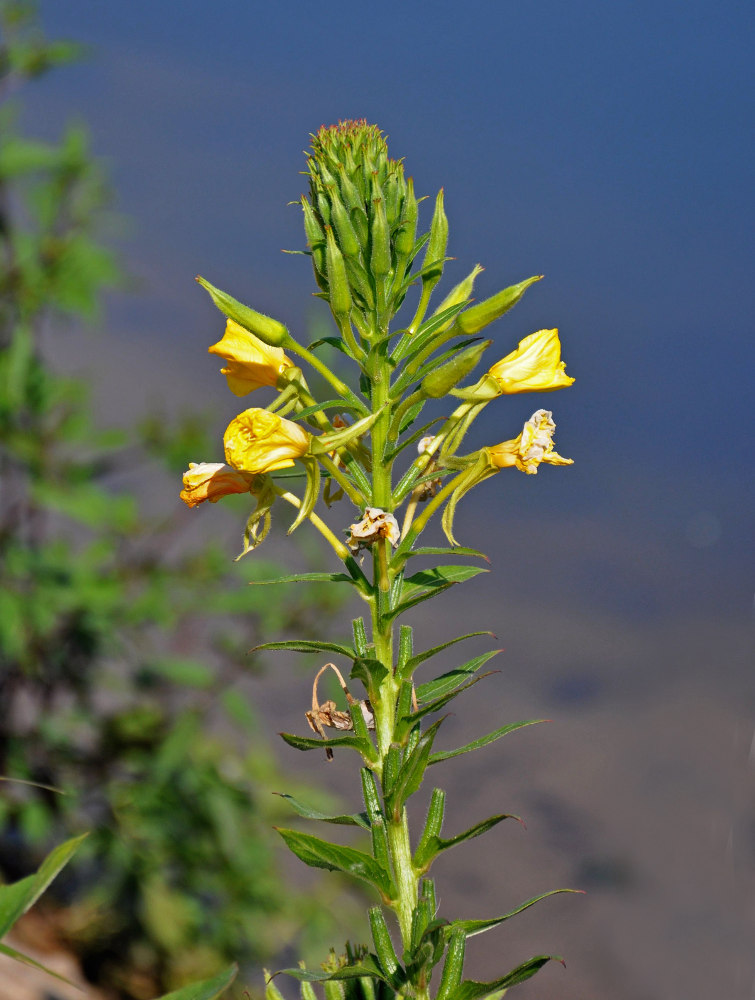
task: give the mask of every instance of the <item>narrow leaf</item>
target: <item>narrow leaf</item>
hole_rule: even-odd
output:
[[[349,825],[361,827],[366,830],[370,830],[370,824],[366,812],[346,815],[328,815],[308,806],[289,794],[276,792],[274,794],[282,798],[288,802],[297,814],[305,818],[340,825]]]
[[[288,640],[283,641],[264,643],[253,647],[250,652],[261,650],[286,650],[305,653],[322,651],[327,652],[334,652],[353,660],[357,658],[354,650],[350,647],[343,644],[311,640]]]
[[[369,742],[355,735],[339,736],[323,740],[317,737],[307,737],[281,732],[280,736],[289,746],[302,751],[324,749],[352,748],[359,751],[367,760],[372,760],[374,756],[373,748]]]
[[[405,598],[412,595],[417,589],[433,588],[466,581],[480,574],[490,571],[481,567],[469,565],[445,565],[421,570],[405,578],[402,596]]]
[[[391,621],[422,602],[438,595],[450,587],[455,585],[452,581],[433,588],[401,602],[398,606],[382,616],[383,621],[386,623]]]
[[[354,581],[349,575],[341,573],[312,572],[310,573],[294,574],[267,580],[254,580],[249,582],[251,586],[263,585],[282,584],[297,582],[342,582],[353,583]]]
[[[310,972],[301,968],[293,968],[281,970],[274,975],[283,974],[288,975],[302,982],[309,982],[322,983],[332,981],[341,981],[366,977],[374,977],[386,983],[390,982],[382,971],[373,955],[365,955],[358,964],[345,966],[332,973],[320,973]]]
[[[387,797],[386,804],[387,809],[393,813],[394,819],[398,818],[405,802],[420,786],[427,766],[433,743],[438,730],[445,718],[440,719],[427,729],[422,735],[414,749],[405,760]]]
[[[536,956],[516,968],[500,979],[488,983],[466,980],[456,989],[453,1000],[481,1000],[500,988],[507,989],[532,977],[549,961],[554,960],[563,963],[563,959],[557,956]]]
[[[334,844],[308,834],[288,829],[276,828],[292,852],[307,865],[328,870],[339,871],[349,874],[376,887],[384,898],[392,898],[395,892],[390,876],[370,855],[350,847]]]
[[[403,672],[403,676],[409,677],[417,667],[423,662],[445,649],[459,642],[469,638],[484,635],[495,637],[493,633],[489,631],[479,631],[456,637],[444,643],[440,644],[410,658],[407,662]]]
[[[434,764],[483,747],[512,732],[527,726],[549,721],[542,719],[528,720],[506,725],[453,751],[443,751],[432,754],[429,763]]]
[[[43,861],[37,872],[15,883],[0,887],[0,937],[4,936],[10,929],[18,918],[32,906],[72,856],[85,838],[87,834],[71,839],[56,847]]]
[[[43,972],[76,989],[82,989],[59,973],[49,968],[27,955],[6,944],[0,943],[0,954],[3,954],[21,963],[29,966]]]
[[[206,980],[188,985],[161,997],[159,1000],[215,1000],[220,997],[235,979],[238,970],[235,964],[229,968]]]
[[[475,657],[461,666],[456,667],[440,676],[419,686],[416,691],[417,700],[421,704],[444,695],[456,689],[466,678],[475,673],[487,662],[503,650],[498,649],[488,651]]]
[[[407,558],[412,556],[423,555],[457,555],[479,557],[490,563],[489,557],[482,552],[473,548],[458,546],[454,547],[442,546],[426,546],[410,550],[407,554]]]
[[[574,893],[581,894],[583,890],[558,889],[541,894],[526,901],[502,916],[485,920],[454,920],[450,926],[464,930],[467,937],[471,937],[498,926],[507,920],[517,915],[543,899],[561,893]]]
[[[428,837],[418,848],[415,858],[415,866],[427,870],[435,857],[442,852],[466,841],[482,835],[503,821],[510,818],[515,819],[521,823],[521,818],[512,814],[499,814],[484,820],[460,834],[450,838],[444,838],[437,836]]]

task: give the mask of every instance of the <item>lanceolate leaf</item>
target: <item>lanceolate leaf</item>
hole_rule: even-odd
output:
[[[412,549],[407,553],[407,557],[422,555],[454,555],[469,556],[481,558],[488,562],[490,561],[487,555],[480,551],[473,548],[458,546],[454,547],[442,546],[425,546]]]
[[[250,585],[255,586],[260,585],[283,584],[297,582],[341,582],[354,583],[353,579],[348,574],[338,573],[312,572],[310,573],[294,574],[268,580],[256,580],[250,581]]]
[[[334,844],[308,834],[288,829],[276,828],[292,852],[308,866],[347,873],[376,887],[385,899],[393,898],[395,891],[390,875],[370,855],[350,847]]]
[[[158,1000],[215,1000],[221,996],[234,980],[238,971],[237,966],[234,965],[209,979],[183,987],[164,996]]]
[[[32,906],[76,851],[87,835],[83,835],[69,840],[55,848],[44,860],[36,873],[10,885],[0,886],[0,937],[4,936],[11,928],[18,918]]]
[[[371,829],[366,812],[344,815],[328,815],[308,806],[289,794],[276,792],[275,794],[288,802],[298,815],[310,819],[338,825],[349,825],[361,827],[366,830]],[[318,745],[323,745],[320,740]]]
[[[300,981],[320,983],[331,981],[342,981],[365,977],[374,977],[386,983],[390,982],[380,968],[374,956],[370,954],[363,957],[358,964],[343,967],[332,973],[317,973],[298,968],[284,969],[274,975],[286,974]]]
[[[503,651],[500,649],[488,651],[472,659],[466,663],[418,687],[416,693],[418,701],[421,704],[444,695],[456,689],[466,678],[475,673],[487,662],[493,657]]]
[[[506,725],[453,751],[441,751],[431,755],[429,763],[434,764],[483,747],[512,732],[527,726],[550,720],[536,719],[538,720],[528,720]]]
[[[53,977],[77,989],[76,985],[57,972],[45,966],[34,959],[20,952],[6,944],[0,943],[0,954],[3,954],[21,963],[44,972]]]
[[[486,983],[466,979],[456,990],[453,1000],[482,1000],[498,989],[507,989],[532,977],[549,961],[554,960],[563,963],[563,959],[557,956],[536,956],[516,968],[500,979]]]
[[[357,658],[354,649],[343,644],[311,640],[287,640],[260,644],[252,648],[251,652],[259,650],[286,650],[305,653],[314,652],[334,652],[353,660]]]
[[[459,642],[469,638],[484,635],[493,636],[493,633],[489,631],[479,631],[456,637],[446,642],[431,648],[410,658],[407,662],[402,672],[402,676],[409,677],[420,664],[445,649]]]
[[[384,622],[388,622],[396,618],[408,610],[422,602],[440,594],[445,590],[456,584],[449,582],[420,593],[416,596],[402,602],[395,608],[386,614],[382,616]]]
[[[339,736],[324,740],[317,737],[305,737],[282,732],[278,733],[284,741],[294,748],[302,751],[326,749],[351,748],[359,751],[367,759],[371,761],[374,757],[374,749],[368,741],[356,735]]]
[[[561,893],[581,893],[583,890],[558,889],[541,894],[526,901],[511,911],[499,917],[486,920],[461,920],[453,921],[449,926],[455,928],[459,928],[465,931],[467,937],[474,936],[496,927],[511,918],[517,915],[543,899]]]
[[[432,700],[424,704],[415,712],[408,715],[404,715],[397,726],[397,732],[401,732],[402,736],[405,729],[413,727],[415,723],[425,716],[438,711],[456,697],[460,694],[486,677],[490,676],[493,672],[488,672],[460,686],[448,693],[438,698]]]
[[[428,762],[433,742],[445,717],[439,720],[429,727],[419,740],[415,748],[407,757],[403,763],[389,794],[386,798],[386,808],[393,813],[395,819],[399,818],[404,804],[409,797],[420,787]]]
[[[405,598],[410,596],[417,590],[442,586],[452,583],[459,583],[470,579],[480,574],[490,572],[486,569],[481,567],[468,565],[445,565],[421,570],[404,579],[404,590],[401,596]]]
[[[443,851],[483,834],[505,820],[511,818],[521,822],[520,817],[510,814],[500,814],[484,820],[460,834],[450,838],[443,838],[436,836],[428,839],[422,846],[422,850],[417,852],[414,862],[416,867],[426,870],[434,858]]]

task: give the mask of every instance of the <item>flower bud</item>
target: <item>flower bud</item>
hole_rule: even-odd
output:
[[[349,214],[334,186],[328,189],[328,195],[330,203],[332,224],[335,228],[340,248],[345,257],[358,257],[360,250],[360,245],[357,235],[350,219]]]
[[[418,217],[418,205],[413,186],[413,179],[409,178],[407,182],[407,190],[403,207],[401,224],[394,237],[394,248],[397,255],[403,258],[408,258],[414,247]]]
[[[336,319],[348,319],[351,311],[352,299],[343,256],[336,243],[332,228],[328,226],[326,230],[326,260],[330,307]]]
[[[371,233],[371,248],[370,267],[373,277],[380,278],[387,276],[391,269],[390,237],[386,215],[384,201],[377,197],[373,202],[373,207]]]
[[[231,319],[252,333],[266,344],[277,347],[291,341],[290,335],[284,324],[241,303],[226,293],[216,288],[202,277],[197,275],[196,280],[210,295],[215,305],[227,318]]]
[[[424,267],[437,262],[437,267],[424,274],[422,280],[424,285],[430,284],[434,286],[439,280],[443,272],[449,231],[448,222],[444,209],[444,192],[442,187],[437,195],[435,207],[430,230],[430,237],[428,242],[424,259]]]
[[[304,216],[304,226],[307,243],[311,251],[316,280],[323,287],[322,280],[326,275],[325,244],[325,235],[321,227],[314,210],[304,195],[301,196],[301,204]]]
[[[461,334],[473,334],[479,331],[504,314],[520,300],[529,286],[544,276],[537,275],[508,288],[460,313],[457,318],[455,326]]]
[[[424,378],[421,384],[421,391],[424,396],[431,398],[442,398],[475,368],[485,350],[491,345],[492,341],[488,340],[473,345],[460,352],[448,362],[431,372]]]
[[[452,307],[460,304],[468,300],[472,293],[475,280],[478,275],[484,269],[481,265],[477,264],[469,275],[456,285],[451,290],[436,309],[433,314],[435,316]],[[440,333],[449,328],[453,322],[453,319],[449,319],[446,324],[438,328],[436,332]]]

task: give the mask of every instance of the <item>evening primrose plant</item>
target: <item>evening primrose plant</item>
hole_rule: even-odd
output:
[[[554,956],[539,955],[487,983],[463,978],[466,938],[494,928],[552,892],[530,899],[508,913],[488,919],[451,920],[439,915],[431,869],[436,856],[512,817],[499,813],[451,836],[443,833],[445,792],[434,787],[424,825],[410,826],[408,804],[437,763],[481,748],[533,721],[512,722],[451,751],[433,750],[445,706],[477,681],[492,652],[480,655],[439,676],[419,678],[436,654],[481,632],[450,638],[433,648],[416,652],[406,616],[418,605],[485,571],[457,557],[485,558],[481,552],[457,545],[453,521],[459,501],[479,483],[509,468],[535,475],[542,464],[572,464],[555,451],[553,413],[540,408],[506,439],[463,450],[473,423],[485,407],[505,395],[561,389],[570,385],[555,328],[531,333],[475,382],[470,379],[492,342],[479,335],[512,308],[541,276],[529,277],[476,304],[471,299],[479,265],[431,308],[447,259],[448,226],[442,189],[437,195],[428,233],[418,233],[419,201],[400,161],[390,159],[383,133],[375,126],[349,120],[314,134],[307,160],[309,195],[300,197],[307,246],[320,296],[331,309],[337,332],[305,347],[282,323],[241,303],[200,276],[198,280],[227,319],[224,336],[208,350],[222,358],[229,389],[240,398],[264,386],[278,391],[271,405],[248,407],[230,422],[223,438],[225,462],[193,463],[185,475],[181,497],[190,507],[231,494],[249,493],[255,502],[246,526],[242,556],[255,548],[268,532],[273,511],[292,507],[291,532],[307,521],[324,537],[341,566],[338,571],[295,574],[276,581],[324,581],[350,585],[367,608],[353,623],[353,643],[292,640],[266,643],[262,648],[322,653],[349,665],[348,683],[335,663],[324,664],[315,678],[311,710],[305,714],[314,735],[281,734],[294,749],[353,752],[361,768],[364,809],[351,815],[326,816],[289,797],[292,810],[309,819],[355,827],[369,837],[369,852],[292,829],[278,830],[289,848],[308,865],[347,873],[374,889],[378,903],[368,912],[373,942],[325,965],[322,971],[285,970],[300,980],[302,1000],[317,997],[312,984],[322,982],[326,997],[467,1000],[495,996],[532,976]],[[344,694],[343,706],[318,700],[317,678],[334,670]],[[439,519],[449,545],[421,545],[421,535],[434,519]],[[347,359],[355,376],[346,382],[324,359],[333,348]],[[330,398],[316,399],[307,381],[313,371],[328,385]],[[434,400],[446,413],[422,422],[423,409]],[[408,294],[405,322],[393,323]],[[268,998],[280,998],[277,985],[268,983]]]

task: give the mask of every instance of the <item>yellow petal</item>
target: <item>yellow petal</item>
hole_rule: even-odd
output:
[[[565,374],[565,364],[561,359],[561,347],[557,329],[538,331],[525,338],[519,343],[518,348],[496,364],[490,369],[489,374],[495,378],[502,394],[536,391],[549,391],[571,385],[575,380]]]
[[[242,396],[262,386],[275,386],[279,375],[293,364],[281,348],[268,345],[229,318],[222,340],[211,346],[208,351],[225,359],[229,364],[220,371],[226,375],[229,388],[236,396]]]
[[[542,409],[535,412],[525,424],[522,431],[518,437],[487,449],[488,455],[493,465],[500,469],[513,466],[528,474],[536,474],[541,463],[560,465],[573,464],[573,460],[564,458],[555,452],[553,440],[556,425],[552,418],[552,412]]]
[[[191,508],[205,501],[216,502],[222,497],[230,494],[252,492],[254,476],[244,472],[240,472],[223,463],[192,463],[183,475],[183,487],[179,497]]]
[[[224,436],[225,457],[229,465],[236,469],[251,473],[269,472],[294,465],[293,459],[301,457],[309,450],[310,435],[297,424],[260,408],[250,408],[240,414],[229,424]]]

